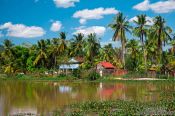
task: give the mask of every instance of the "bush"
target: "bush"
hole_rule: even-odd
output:
[[[60,74],[56,77],[60,78],[64,78],[68,76],[65,74]]]
[[[91,72],[88,76],[88,79],[91,80],[96,80],[100,78],[100,75],[96,72],[95,71]]]
[[[77,78],[80,78],[81,77],[81,73],[80,75],[81,71],[79,69],[77,70],[73,70],[73,71],[72,75]]]

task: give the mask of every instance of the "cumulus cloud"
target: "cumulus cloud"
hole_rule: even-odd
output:
[[[146,18],[147,22],[146,25],[153,25],[154,21],[153,23],[153,18],[147,16]],[[137,16],[136,15],[135,17],[134,17],[130,19],[129,18],[129,22],[139,21],[138,20]]]
[[[6,23],[2,24],[4,25],[0,25],[0,30],[5,30],[6,28],[7,32],[6,36],[17,37],[25,38],[29,38],[40,37],[44,35],[45,33],[44,29],[40,27],[34,26],[27,26],[23,24],[13,24],[10,22],[8,22]]]
[[[85,24],[87,20],[94,19],[101,19],[105,16],[103,15],[117,14],[118,12],[119,11],[114,8],[105,8],[99,7],[101,8],[91,9],[93,10],[86,9],[75,12],[73,15],[74,18],[79,18],[80,20],[79,21],[81,24]]]
[[[175,0],[171,0],[159,1],[154,3],[150,3],[150,1],[148,0],[144,0],[144,1],[134,6],[133,8],[138,10],[143,11],[151,10],[155,12],[156,13],[167,13],[175,11]]]
[[[56,21],[54,22],[53,22],[50,29],[51,31],[56,32],[60,30],[62,26],[62,23],[60,21]]]
[[[143,11],[149,10],[149,0],[144,0],[144,1],[134,6],[133,8],[138,10]]]
[[[99,36],[103,36],[106,30],[106,28],[102,26],[98,26],[86,27],[82,26],[78,28],[76,28],[76,31],[72,34],[82,33],[86,36],[90,34],[91,33],[96,33],[98,37]]]
[[[76,2],[79,2],[79,0],[53,0],[57,7],[67,8],[72,7],[74,7]]]

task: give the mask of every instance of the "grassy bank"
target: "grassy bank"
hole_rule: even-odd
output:
[[[47,81],[62,82],[66,81],[67,82],[121,82],[119,81],[123,82],[127,81],[125,82],[131,81],[129,82],[133,81],[131,82],[140,81],[152,81],[169,82],[174,82],[174,78],[172,77],[167,79],[163,79],[163,80],[159,78],[155,78],[159,80],[152,80],[152,78],[149,79],[151,80],[136,80],[139,79],[143,79],[141,78],[145,79],[142,77],[138,77],[131,75],[128,74],[123,76],[112,76],[108,75],[110,76],[99,77],[93,80],[93,79],[87,77],[79,78],[72,75],[65,75],[53,76],[39,75],[41,76],[27,75],[12,75],[0,74],[0,80],[12,80],[16,81],[14,80],[33,81]]]

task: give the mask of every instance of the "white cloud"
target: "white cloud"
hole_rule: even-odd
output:
[[[76,28],[76,31],[72,34],[82,33],[86,36],[90,34],[91,33],[96,33],[98,37],[99,36],[103,36],[106,30],[106,28],[102,26],[97,26],[87,27],[81,26],[83,27]]]
[[[146,25],[153,25],[154,21],[153,23],[153,18],[147,16],[146,18],[147,22]],[[139,21],[138,20],[137,16],[136,15],[135,17],[134,17],[130,19],[129,18],[129,22]]]
[[[156,13],[167,13],[175,11],[175,0],[169,0],[161,1],[153,3],[149,3],[151,2],[148,0],[144,0],[144,1],[134,6],[133,8],[138,10],[143,11],[151,10],[155,12]]]
[[[149,10],[149,0],[144,0],[144,1],[134,6],[133,8],[138,10],[143,11]]]
[[[85,24],[87,20],[94,19],[101,19],[105,16],[104,15],[116,14],[119,12],[114,8],[106,8],[106,9],[101,7],[100,8],[92,9],[93,10],[86,9],[75,12],[73,15],[74,18],[80,18],[79,22],[82,24]]]
[[[79,2],[79,0],[53,0],[57,7],[67,8],[72,7],[74,7],[76,2]]]
[[[23,24],[12,24],[11,22],[7,22],[9,23],[6,23],[2,25],[0,25],[0,30],[2,30],[6,29],[7,31],[7,32],[6,36],[17,37],[25,38],[29,38],[40,37],[44,35],[45,33],[44,29],[40,27],[34,26],[27,26]]]
[[[100,43],[103,48],[105,45],[112,44],[113,47],[121,47],[121,42],[119,41],[112,41],[112,38],[110,38],[110,39],[106,41],[105,39],[105,41],[101,41]]]
[[[56,21],[54,22],[53,22],[50,29],[51,31],[56,32],[60,30],[62,26],[62,23],[60,21]]]

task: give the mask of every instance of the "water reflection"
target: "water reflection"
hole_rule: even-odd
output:
[[[45,82],[26,82],[18,81],[20,82],[7,81],[4,81],[0,82],[0,116],[16,114],[24,113],[23,114],[27,113],[45,115],[49,115],[49,113],[57,109],[73,103],[86,101],[91,100],[114,100],[118,99],[123,100],[135,100],[144,102],[151,101],[159,101],[161,98],[161,93],[164,92],[170,92],[170,94],[174,92],[175,91],[175,87],[173,83],[171,84],[150,83],[146,82],[146,83],[141,82],[131,83],[121,83],[123,82],[117,83],[67,83]],[[168,97],[170,96],[165,96]]]

